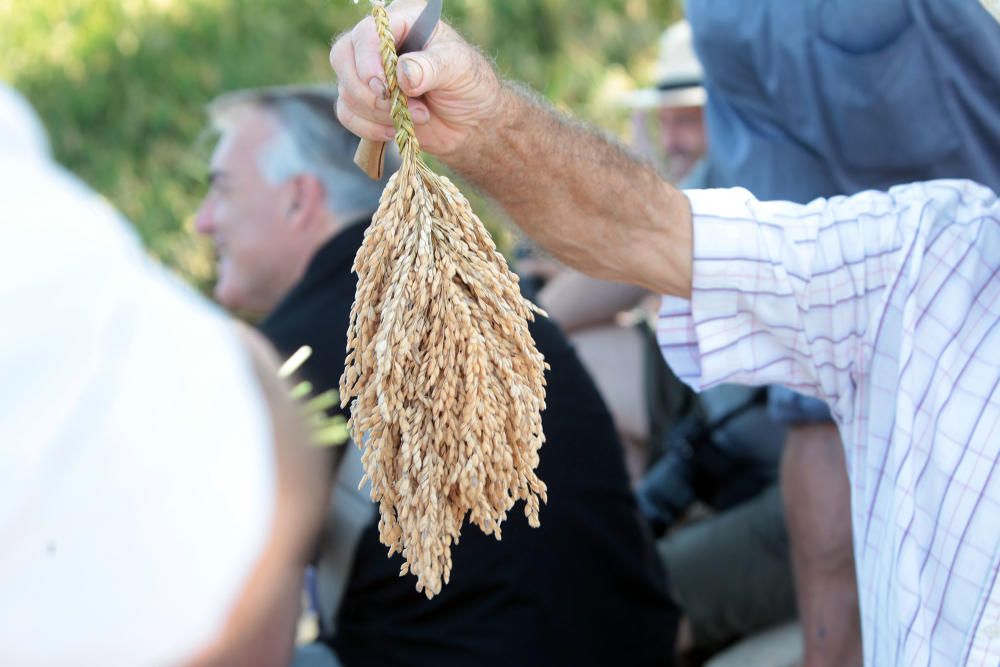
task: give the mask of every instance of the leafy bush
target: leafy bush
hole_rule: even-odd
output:
[[[58,159],[103,193],[135,223],[151,251],[188,278],[202,285],[212,276],[209,255],[190,231],[190,219],[203,193],[204,164],[212,144],[205,132],[204,105],[219,93],[237,88],[286,83],[333,81],[326,55],[333,35],[355,23],[368,7],[338,0],[0,0],[0,77],[11,82],[30,98],[48,126]],[[505,76],[528,81],[559,105],[608,125],[616,118],[607,100],[648,73],[657,35],[675,14],[674,2],[535,0],[448,0],[445,11],[455,25],[494,57]]]

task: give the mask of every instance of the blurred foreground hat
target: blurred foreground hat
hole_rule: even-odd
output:
[[[42,158],[47,157],[49,150],[49,143],[43,127],[26,100],[16,91],[0,80],[0,154]]]
[[[231,320],[149,258],[133,230],[104,200],[50,160],[42,124],[22,96],[0,82],[0,301],[3,305],[0,344],[0,665],[157,665],[185,664],[220,636],[267,543],[277,501],[272,426],[254,371]]]
[[[662,34],[659,44],[659,53],[656,69],[656,87],[639,90],[627,96],[623,105],[634,108],[682,107],[703,106],[706,100],[706,93],[702,86],[703,78],[703,70],[693,48],[691,27],[687,20],[683,20],[672,25]],[[997,0],[982,0],[986,2]]]

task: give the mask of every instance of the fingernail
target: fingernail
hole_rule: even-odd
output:
[[[388,93],[386,88],[382,81],[377,77],[373,77],[368,84],[369,87],[372,92],[381,99],[388,99]]]
[[[414,123],[419,125],[427,123],[429,120],[429,114],[427,109],[423,107],[418,107],[411,109],[411,117]]]
[[[396,133],[394,128],[386,128],[384,135],[385,140],[389,141],[395,139]]]
[[[418,63],[411,59],[407,59],[402,61],[401,67],[402,73],[407,83],[410,91],[420,86],[423,76],[423,72],[421,67]]]

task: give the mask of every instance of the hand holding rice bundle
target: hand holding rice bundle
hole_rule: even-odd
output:
[[[353,439],[364,449],[362,461],[381,515],[379,526],[381,542],[405,558],[400,574],[414,573],[418,590],[433,598],[450,579],[452,545],[457,542],[466,517],[486,533],[501,538],[501,524],[516,501],[523,500],[530,525],[538,527],[540,502],[546,500],[546,486],[535,474],[544,437],[540,414],[545,406],[545,363],[528,330],[528,321],[542,311],[521,296],[517,279],[464,196],[447,178],[437,175],[423,163],[404,94],[399,91],[396,78],[396,52],[383,2],[372,2],[402,164],[387,185],[353,267],[359,278],[348,337],[348,354],[339,392],[344,405],[351,403]]]

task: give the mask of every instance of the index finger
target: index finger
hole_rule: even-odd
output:
[[[354,53],[356,71],[362,82],[369,84],[373,78],[386,85],[384,69],[380,52],[380,41],[373,18],[369,16],[355,26],[350,35]],[[425,5],[424,0],[393,3],[388,9],[390,30],[396,44],[402,42]]]

